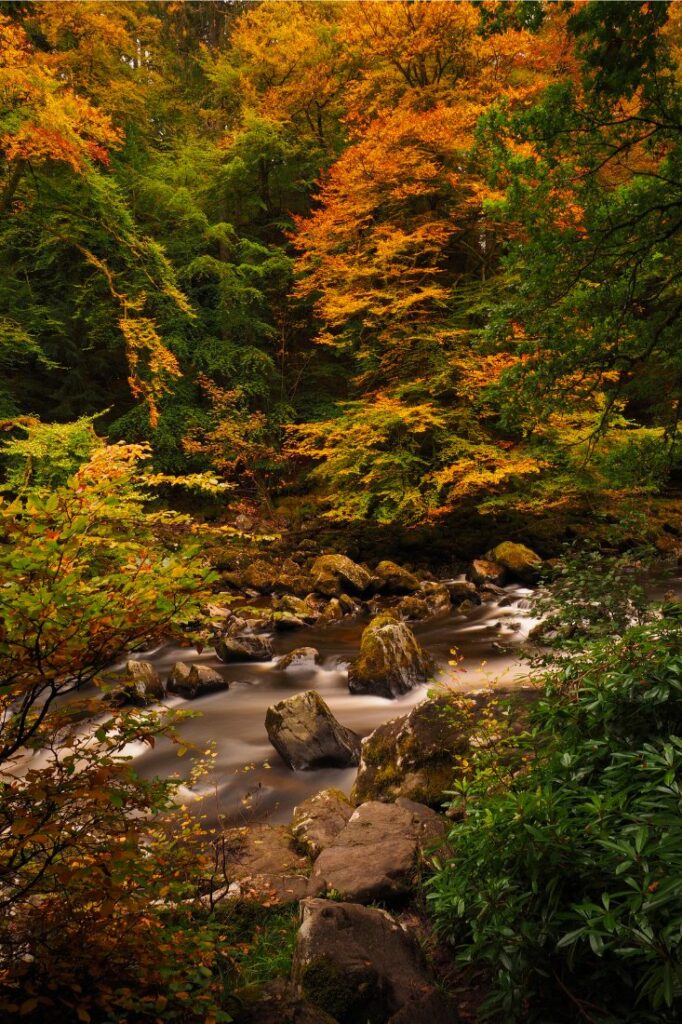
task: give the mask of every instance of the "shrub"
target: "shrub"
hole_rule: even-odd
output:
[[[503,791],[491,790],[485,769],[468,781],[465,818],[450,831],[451,856],[436,869],[428,895],[439,929],[456,948],[460,962],[485,967],[491,992],[483,1011],[493,1020],[556,1023],[580,1020],[615,1024],[677,1021],[682,1011],[682,662],[682,629],[678,618],[657,619],[626,627],[621,637],[598,637],[555,664],[548,672],[546,695],[532,714],[533,727],[520,744],[533,757]]]

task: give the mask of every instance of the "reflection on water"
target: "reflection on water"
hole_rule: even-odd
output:
[[[317,647],[323,661],[319,667],[277,672],[273,663],[223,665],[210,650],[202,653],[169,644],[144,654],[165,678],[176,660],[200,662],[215,668],[230,682],[230,689],[190,701],[169,697],[168,704],[201,714],[182,726],[182,736],[203,747],[211,740],[217,752],[212,773],[192,793],[186,792],[187,801],[201,796],[201,811],[213,819],[219,815],[234,823],[266,818],[274,822],[289,820],[293,806],[321,789],[332,786],[350,792],[356,769],[329,769],[306,772],[288,770],[268,741],[263,723],[268,705],[311,687],[319,691],[341,723],[364,736],[382,723],[405,713],[427,695],[424,685],[393,701],[377,697],[349,694],[347,687],[347,664],[358,655],[360,637],[367,620],[357,618],[334,624],[277,634],[274,643],[276,657],[302,645]],[[514,657],[514,648],[523,641],[534,621],[528,617],[528,590],[510,586],[501,602],[484,603],[465,614],[450,613],[410,626],[439,667],[431,685],[444,683],[463,692],[495,685],[508,687],[524,677],[524,666]],[[138,769],[144,776],[165,775],[190,769],[186,761],[179,761],[171,744],[164,740],[135,758]],[[453,667],[453,648],[461,660]]]

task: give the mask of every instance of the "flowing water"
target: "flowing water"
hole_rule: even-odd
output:
[[[278,671],[274,662],[223,664],[210,649],[200,653],[168,644],[144,653],[165,679],[176,660],[200,662],[217,669],[229,682],[231,688],[190,701],[172,697],[166,703],[200,713],[182,726],[182,736],[203,748],[212,741],[217,754],[212,772],[185,795],[189,804],[200,798],[200,809],[211,821],[219,817],[234,825],[253,820],[289,821],[293,806],[322,789],[331,786],[350,792],[356,769],[329,769],[295,772],[286,767],[268,741],[264,723],[267,706],[306,689],[318,690],[340,722],[363,736],[388,720],[404,714],[425,698],[428,686],[420,686],[397,700],[350,694],[347,687],[347,665],[358,655],[361,632],[369,620],[355,616],[334,624],[275,634],[275,658],[299,646],[313,646],[321,653],[321,665],[309,669]],[[409,623],[420,641],[439,667],[430,685],[445,684],[463,692],[494,686],[507,688],[522,685],[526,670],[515,653],[535,621],[529,615],[529,590],[510,585],[503,598],[474,608],[465,615],[452,611],[423,622]],[[166,776],[189,769],[169,741],[161,740],[153,750],[132,751],[140,774]]]

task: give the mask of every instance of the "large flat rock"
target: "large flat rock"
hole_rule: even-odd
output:
[[[314,863],[310,889],[311,893],[334,893],[342,898],[360,903],[376,901],[399,901],[409,894],[413,885],[416,867],[420,853],[438,834],[439,817],[428,808],[407,801],[404,805],[369,802],[362,805],[354,811],[347,823],[328,846],[324,848]]]

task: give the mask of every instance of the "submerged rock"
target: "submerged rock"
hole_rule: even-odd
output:
[[[355,810],[345,826],[322,851],[315,862],[311,879],[311,890],[319,893],[332,892],[345,899],[362,903],[401,899],[408,895],[413,886],[418,856],[425,838],[437,833],[438,816],[427,807],[421,807],[421,814],[415,814],[413,808],[421,805],[402,805],[368,801]],[[425,830],[425,816],[435,820],[430,834]]]
[[[319,555],[315,560],[312,567],[313,589],[317,592],[329,597],[338,597],[343,593],[362,595],[371,588],[372,579],[368,571],[347,557],[339,554]]]
[[[375,575],[379,581],[379,588],[382,593],[394,595],[412,594],[419,590],[420,582],[415,575],[390,560],[383,560],[376,566]]]
[[[278,659],[276,665],[277,669],[282,670],[313,669],[316,665],[320,663],[320,656],[319,652],[316,648],[308,646],[297,648]]]
[[[532,585],[538,582],[542,561],[539,555],[522,544],[511,542],[503,542],[495,547],[486,557],[502,566],[505,571],[505,579],[515,580]]]
[[[388,698],[393,698],[426,681],[432,667],[431,660],[419,644],[408,626],[391,614],[385,613],[374,618],[362,634],[359,657],[349,668],[349,688],[352,693],[374,694]]]
[[[395,1014],[404,1014],[398,1019],[415,1024],[457,1024],[457,1016],[437,991],[427,970],[417,941],[386,911],[350,903],[338,903],[310,897],[301,903],[301,921],[294,958],[292,977],[300,992],[313,1003],[332,1015],[341,1024],[356,1024],[367,1021],[377,1024],[388,1024]],[[427,1000],[431,1005],[426,1016],[419,1009]]]
[[[192,699],[213,692],[229,689],[229,682],[222,678],[218,672],[208,666],[192,663],[176,662],[171,673],[168,684],[168,690],[181,696]]]
[[[337,721],[320,695],[313,689],[286,699],[268,708],[265,721],[265,725],[269,740],[289,767],[293,769],[304,770],[325,767],[347,767],[359,764],[360,737]]]
[[[238,637],[232,636],[225,636],[215,641],[214,645],[217,656],[224,662],[253,662],[270,661],[272,657],[272,643],[269,637],[262,635],[243,635]]]
[[[311,857],[316,857],[325,849],[332,844],[338,835],[345,827],[353,812],[353,808],[348,798],[338,789],[328,789],[320,792],[304,801],[294,809],[292,823],[292,833],[299,844]]]

